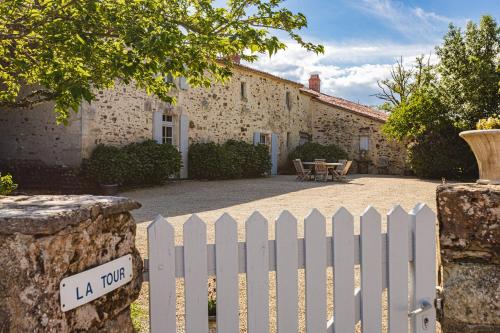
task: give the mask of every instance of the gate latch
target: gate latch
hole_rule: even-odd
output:
[[[408,313],[408,316],[411,317],[421,314],[433,308],[432,304],[426,301],[423,301],[420,307]]]

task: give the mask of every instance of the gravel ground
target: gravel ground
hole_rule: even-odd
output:
[[[244,241],[244,221],[253,211],[258,210],[269,220],[269,238],[274,240],[274,220],[282,210],[287,209],[299,219],[298,234],[303,237],[303,219],[312,208],[318,208],[327,218],[327,230],[331,235],[331,217],[339,207],[344,206],[355,216],[355,233],[359,233],[359,216],[368,205],[372,205],[384,216],[394,204],[399,204],[408,211],[418,202],[425,202],[435,211],[435,190],[438,182],[429,181],[406,177],[352,175],[349,183],[295,182],[293,176],[281,176],[259,179],[220,181],[178,181],[159,187],[129,191],[120,194],[142,202],[143,208],[132,212],[138,224],[136,243],[143,257],[147,257],[147,247],[146,228],[150,221],[160,213],[175,227],[177,245],[182,243],[182,226],[191,214],[195,213],[207,222],[208,242],[214,242],[214,223],[225,211],[239,222],[239,240]],[[241,332],[246,332],[246,311],[245,280],[243,275],[240,279],[240,312]],[[178,281],[178,296],[177,300],[178,310],[178,332],[184,332],[183,289],[182,281]],[[300,331],[304,332],[304,278],[299,272],[299,313]],[[270,272],[270,285],[271,289],[270,302],[271,331],[275,333],[275,310],[274,275]],[[146,314],[148,305],[147,283],[145,283],[137,304]],[[333,287],[329,282],[328,295],[329,310],[328,317],[332,314]],[[148,332],[148,316],[143,316],[137,320],[141,323],[141,331]],[[331,282],[333,272],[329,271],[327,279]],[[359,273],[356,269],[356,280],[359,284]],[[386,321],[384,312],[384,327]]]

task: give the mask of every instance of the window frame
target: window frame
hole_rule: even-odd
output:
[[[162,144],[168,143],[169,144],[174,145],[174,120],[172,115],[164,114],[162,114],[161,131],[161,140]],[[168,134],[168,129],[170,129],[171,134],[170,136],[166,135]]]
[[[293,106],[292,100],[291,93],[290,91],[286,91],[285,98],[285,103],[288,111],[291,111],[292,109],[292,104]]]
[[[370,139],[369,135],[360,135],[359,140],[359,150],[362,151],[369,151],[370,143]],[[365,144],[363,143],[366,143],[366,149],[364,149]]]
[[[245,81],[241,81],[240,84],[240,96],[241,100],[246,101],[247,101],[247,83]]]

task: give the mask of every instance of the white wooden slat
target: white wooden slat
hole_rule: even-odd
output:
[[[217,298],[217,333],[228,333],[239,332],[239,296],[238,265],[238,253],[237,224],[235,220],[225,213],[217,221],[215,225],[216,249],[216,278]]]
[[[363,333],[380,333],[382,328],[382,308],[381,304],[382,286],[382,252],[381,229],[381,215],[372,207],[368,207],[362,215],[360,219],[361,236],[361,263],[360,267],[361,271],[361,325]]]
[[[183,260],[184,256],[184,250],[183,246],[175,246],[175,256],[176,260],[175,265],[175,276],[178,278],[184,278],[184,264]],[[215,261],[215,244],[207,244],[207,251],[208,259],[207,274],[210,276],[215,276],[216,272]],[[246,242],[238,242],[239,263],[238,265],[239,273],[243,274],[246,273]],[[387,269],[383,269],[387,264],[387,234],[382,232],[382,259],[384,282],[384,289],[386,286],[386,282]],[[304,254],[305,248],[305,242],[303,238],[297,239],[299,248],[298,269],[305,269],[305,258]],[[326,261],[327,267],[333,267],[333,251],[332,253],[333,244],[332,237],[328,236],[326,239],[327,257]],[[276,271],[276,267],[274,258],[271,259],[273,252],[270,248],[275,248],[275,240],[268,240],[269,246],[268,244],[270,258],[269,263],[269,272]],[[355,247],[354,251],[355,259],[355,265],[360,265],[360,247],[357,245],[360,241],[360,235],[354,235],[354,241]],[[413,255],[412,244],[410,241],[409,246],[409,262],[413,262]],[[148,275],[146,271],[145,277],[147,282]],[[149,259],[145,259],[146,266]]]
[[[413,309],[421,307],[423,302],[427,302],[434,307],[436,280],[436,232],[435,227],[436,215],[426,204],[418,204],[410,213],[414,243],[415,260],[412,264],[413,282],[413,290],[412,305]],[[434,308],[421,314],[411,317],[411,322],[413,333],[435,332],[436,328],[436,313]]]
[[[176,333],[176,295],[175,272],[174,228],[159,214],[158,217],[147,227],[148,239],[149,279],[149,297],[150,319],[150,332],[155,333],[163,332],[168,333]]]
[[[186,333],[208,333],[208,308],[207,285],[207,257],[206,234],[206,225],[197,215],[192,215],[183,226],[184,257],[185,285],[185,323]]]
[[[325,332],[326,310],[327,306],[326,297],[327,293],[326,284],[326,225],[325,218],[317,209],[313,209],[309,215],[305,219],[305,269],[306,291],[306,333],[318,333]]]
[[[246,269],[247,273],[247,324],[249,333],[260,333],[269,331],[269,277],[268,273],[269,267],[268,221],[258,212],[254,212],[246,222],[246,261],[247,265]]]
[[[277,325],[278,333],[292,333],[298,331],[298,253],[297,230],[297,220],[291,213],[285,210],[280,215],[276,221],[275,225],[276,235],[276,283],[277,305]]]
[[[334,288],[334,332],[339,333],[354,333],[355,317],[354,278],[354,230],[353,217],[346,209],[342,207],[334,214],[332,223],[333,232]]]
[[[387,217],[388,239],[388,325],[389,333],[399,333],[408,331],[408,265],[409,223],[409,216],[400,205],[396,205],[389,213]]]

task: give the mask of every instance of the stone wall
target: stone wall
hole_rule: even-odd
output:
[[[353,168],[354,172],[378,174],[404,174],[406,169],[405,165],[405,147],[398,143],[390,141],[385,137],[381,131],[382,121],[363,116],[349,111],[316,101],[313,101],[313,105],[312,141],[324,144],[335,144],[345,150],[354,162]],[[361,154],[360,149],[360,136],[369,136],[369,149],[365,155]],[[362,170],[364,165],[366,165],[367,170]]]
[[[44,163],[78,166],[83,158],[88,158],[96,145],[100,143],[120,146],[130,143],[154,138],[154,112],[159,111],[172,116],[174,136],[173,143],[178,146],[180,141],[179,121],[182,115],[187,116],[189,122],[188,131],[189,143],[213,141],[221,143],[231,139],[253,142],[254,133],[277,134],[279,153],[278,159],[280,167],[286,167],[288,153],[299,144],[301,133],[312,136],[312,140],[325,144],[334,143],[345,149],[354,161],[362,159],[359,153],[359,136],[367,133],[370,137],[370,148],[367,155],[369,173],[381,173],[402,174],[404,169],[404,149],[397,144],[388,142],[380,132],[381,122],[367,117],[315,101],[311,95],[302,93],[300,84],[240,65],[235,65],[233,77],[224,84],[214,84],[210,89],[189,87],[185,89],[177,88],[171,92],[178,102],[174,105],[169,105],[133,85],[116,84],[113,89],[97,91],[95,101],[83,104],[78,115],[72,114],[68,127],[55,125],[51,104],[38,109],[28,118],[25,111],[8,113],[0,109],[0,131],[1,135],[0,160],[7,158],[39,160]],[[241,82],[246,84],[246,98],[241,96]],[[388,160],[389,167],[381,167],[380,158]],[[287,93],[290,102],[287,106]]]
[[[147,95],[145,91],[135,88],[134,85],[125,85],[117,82],[114,89],[103,90],[96,92],[96,98],[91,104],[85,103],[82,107],[82,148],[84,157],[89,157],[96,145],[103,144],[122,146],[130,143],[142,141],[153,138],[153,119],[152,112],[157,110],[162,104],[158,99]]]
[[[202,88],[192,88],[185,90],[180,90],[178,106],[181,112],[188,115],[190,121],[189,136],[190,142],[211,141],[223,143],[229,139],[237,139],[252,143],[254,132],[270,134],[274,133],[278,135],[279,143],[279,160],[281,165],[285,164],[287,160],[288,150],[298,145],[300,137],[300,132],[311,133],[310,112],[308,106],[309,98],[300,94],[299,89],[302,86],[296,83],[271,77],[242,68],[236,67],[232,78],[226,85],[214,85],[208,92]],[[247,94],[246,99],[242,99],[240,94],[241,82],[245,82]],[[290,93],[291,106],[289,110],[286,104],[286,92]]]
[[[487,333],[500,332],[500,185],[453,184],[438,186],[437,193],[438,217],[440,225],[440,241],[443,270],[443,282],[444,306],[442,326],[444,333],[469,333],[476,332]]]
[[[133,332],[129,304],[138,297],[142,280],[142,262],[135,245],[135,222],[128,211],[139,207],[139,203],[122,198],[82,196],[15,196],[0,198],[0,332],[55,332],[59,333],[80,331],[101,332]],[[66,312],[61,312],[59,296],[59,283],[64,278],[100,265],[127,254],[133,254],[133,281],[85,305]]]
[[[80,115],[72,113],[67,126],[61,125],[57,125],[55,120],[54,103],[47,102],[39,105],[31,109],[27,108],[14,110],[8,109],[0,109],[0,160],[37,160],[50,165],[80,166],[82,156],[81,133],[81,122]]]

